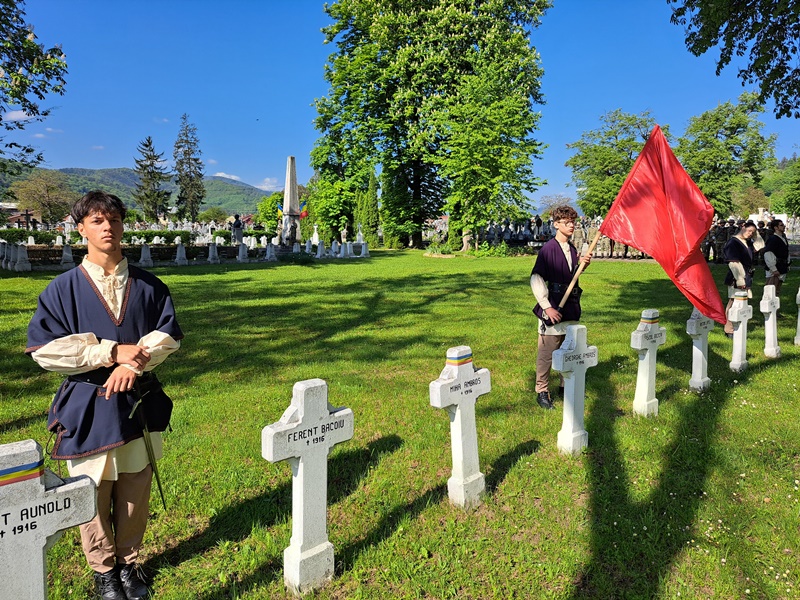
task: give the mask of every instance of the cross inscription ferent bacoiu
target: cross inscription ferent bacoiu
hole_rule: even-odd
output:
[[[348,408],[335,408],[328,404],[328,385],[323,379],[313,379],[294,383],[292,402],[278,422],[267,426],[262,431],[262,456],[271,463],[288,460],[292,469],[292,534],[290,544],[284,551],[284,577],[286,585],[294,594],[302,594],[321,587],[332,579],[334,571],[334,552],[327,533],[327,460],[329,451],[334,445],[352,438],[354,431],[353,412]]]
[[[96,497],[94,481],[85,476],[61,480],[43,466],[42,447],[32,439],[0,446],[0,580],[2,584],[2,597],[17,600],[47,600],[46,576],[46,551],[60,536],[64,530],[91,520],[96,512]]]
[[[480,496],[485,491],[485,477],[480,471],[477,432],[475,417],[475,404],[478,397],[489,392],[491,388],[490,374],[488,369],[475,369],[472,360],[472,352],[470,346],[456,346],[448,349],[445,367],[437,380],[430,383],[429,388],[431,406],[448,410],[450,421],[452,460],[452,475],[448,481],[448,490],[450,501],[457,506],[468,509],[478,506],[481,502]]]
[[[587,334],[586,327],[582,325],[569,325],[562,346],[552,354],[552,368],[560,373],[564,379],[564,403],[562,427],[557,436],[557,448],[564,454],[577,454],[588,445],[588,433],[585,429],[584,420],[585,390],[585,379],[587,369],[598,365],[598,351],[596,346],[586,346]]]

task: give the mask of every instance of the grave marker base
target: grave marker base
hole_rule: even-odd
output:
[[[449,500],[454,504],[460,507],[468,510],[478,507],[482,502],[481,498],[485,492],[485,476],[481,473],[477,473],[463,480],[452,477],[447,481]]]
[[[562,454],[567,454],[576,455],[580,454],[583,449],[588,446],[588,432],[584,430],[573,432],[563,429],[559,431],[557,438],[557,447]]]
[[[284,583],[294,595],[298,596],[322,587],[333,579],[334,571],[334,548],[332,543],[327,541],[301,553],[298,546],[289,546],[284,551]]]

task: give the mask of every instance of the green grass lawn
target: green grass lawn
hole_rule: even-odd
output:
[[[729,369],[731,344],[719,326],[709,335],[709,392],[690,393],[691,341],[684,328],[692,307],[653,262],[595,261],[581,278],[588,343],[599,348],[599,364],[587,373],[585,414],[590,447],[578,457],[562,456],[555,446],[562,412],[538,409],[533,389],[536,336],[529,258],[435,259],[416,252],[373,252],[372,259],[155,269],[171,288],[185,337],[182,349],[157,370],[176,404],[160,467],[169,509],[165,513],[154,487],[149,527],[142,556],[159,599],[285,598],[281,557],[291,535],[291,473],[288,464],[270,464],[261,457],[261,428],[278,420],[290,401],[294,382],[317,377],[328,381],[330,404],[352,408],[355,416],[355,437],[333,449],[329,462],[329,537],[335,548],[336,577],[316,598],[800,598],[800,438],[795,295],[798,275],[792,274],[782,296],[786,317],[778,323],[782,358],[766,360],[757,288],[750,330],[749,371],[734,375]],[[0,444],[31,438],[47,446],[46,412],[60,377],[44,372],[23,354],[26,328],[39,294],[54,274],[3,272],[0,280]],[[430,407],[428,387],[444,367],[448,347],[471,345],[476,366],[491,370],[492,391],[478,400],[477,419],[481,464],[488,488],[483,505],[469,514],[449,504],[446,486],[451,467],[448,413]],[[659,351],[657,390],[659,417],[646,419],[632,413],[638,357],[629,342],[643,309],[658,308],[668,341]],[[73,529],[49,553],[51,599],[88,598],[93,584]],[[715,280],[722,282],[724,268],[713,266]]]

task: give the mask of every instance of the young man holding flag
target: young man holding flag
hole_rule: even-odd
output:
[[[534,312],[540,320],[539,328],[535,390],[537,394],[537,402],[542,408],[549,410],[554,408],[549,392],[549,377],[552,364],[552,353],[560,347],[564,340],[567,326],[578,323],[581,313],[580,298],[581,290],[576,283],[563,306],[559,309],[559,304],[564,297],[568,287],[581,262],[586,266],[591,262],[591,253],[578,259],[578,252],[570,241],[575,229],[577,212],[569,206],[560,206],[553,210],[552,217],[556,233],[555,237],[545,243],[539,252],[531,274],[530,282],[533,293],[537,301]]]

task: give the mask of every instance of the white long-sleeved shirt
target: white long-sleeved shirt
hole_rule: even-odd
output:
[[[532,291],[540,307],[544,310],[553,306],[549,300],[549,290],[547,284],[542,276],[537,274],[532,274],[530,281]],[[563,321],[556,324],[545,327],[543,335],[565,335],[567,326],[577,323],[574,321]],[[569,242],[559,242],[566,259],[570,272],[573,267]]]
[[[80,374],[102,367],[111,367],[114,363],[111,354],[117,342],[110,340],[99,341],[93,332],[69,335],[52,341],[33,352],[30,356],[44,369],[68,375]],[[143,439],[139,438],[107,452],[79,459],[67,460],[67,468],[71,476],[88,475],[98,484],[102,480],[116,480],[119,473],[138,472],[145,468],[149,463]],[[117,264],[113,273],[105,275],[103,268],[84,258],[82,265],[90,276],[116,318],[119,318],[128,279],[128,264],[126,258]],[[153,331],[142,337],[136,344],[146,348],[152,357],[143,370],[148,372],[159,365],[172,353],[180,348],[180,342],[160,331]],[[162,458],[162,438],[160,432],[151,432],[155,458]],[[141,376],[142,372],[129,365],[123,365]]]

